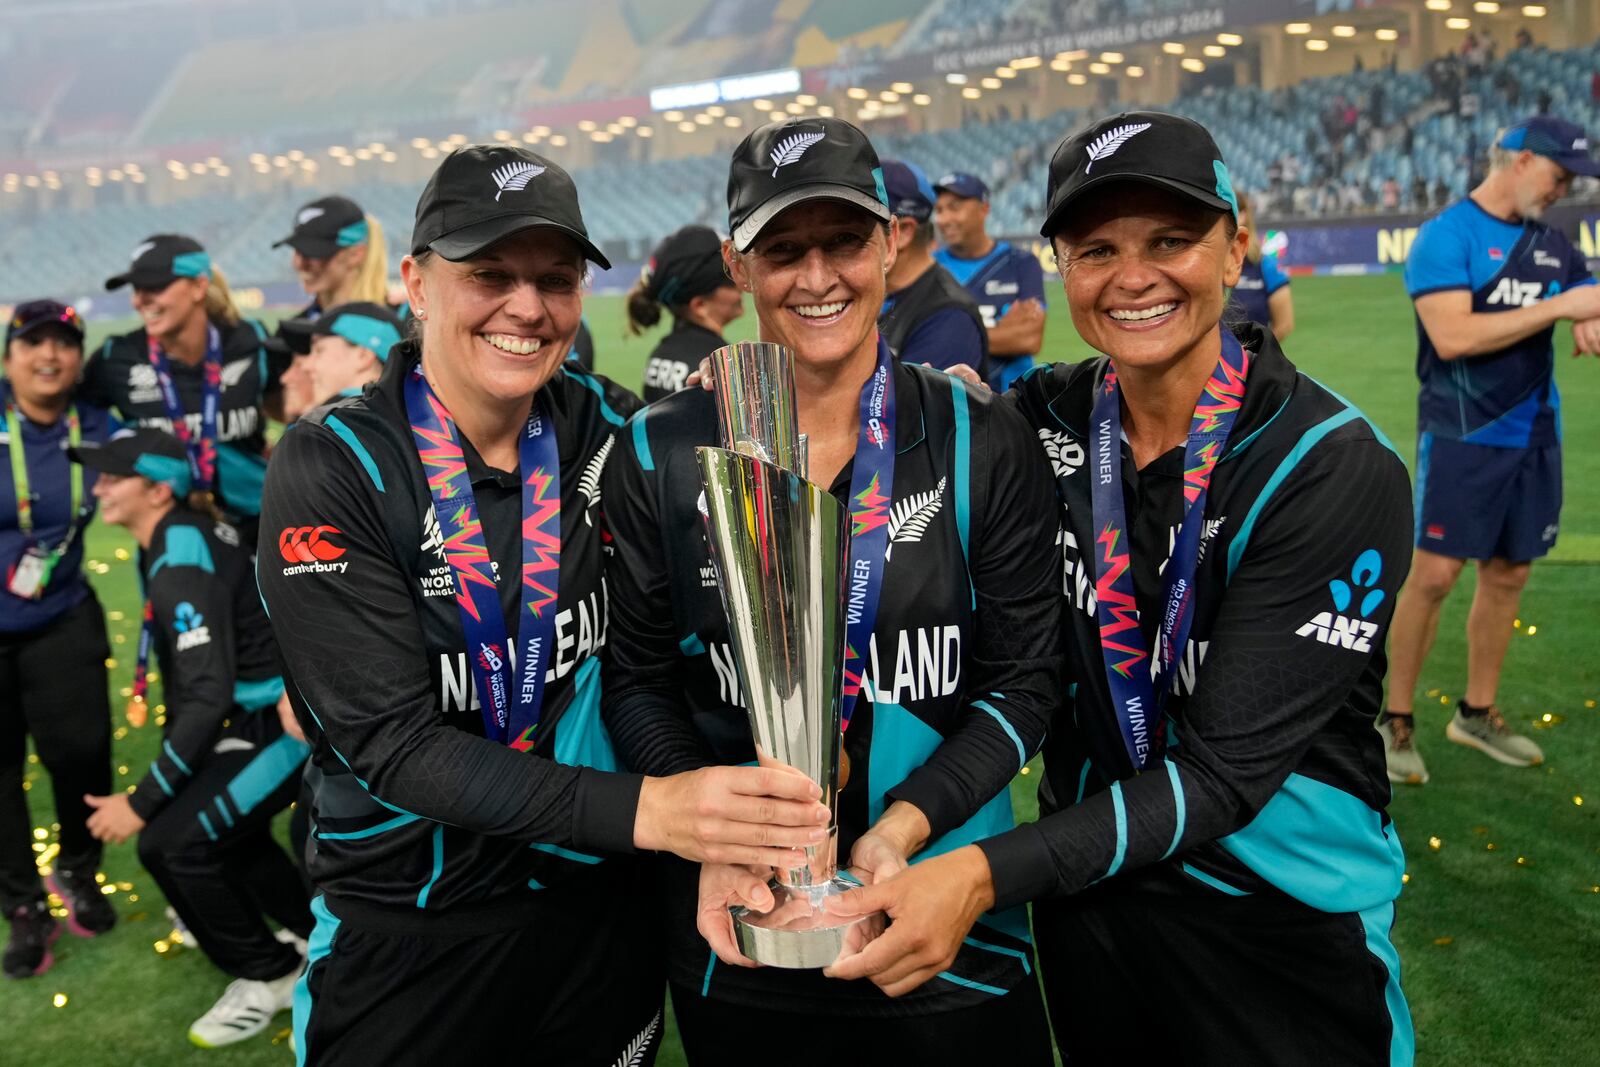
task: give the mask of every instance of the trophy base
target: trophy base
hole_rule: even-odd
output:
[[[837,877],[813,886],[791,886],[775,881],[768,883],[777,903],[765,914],[740,907],[730,908],[740,952],[748,958],[766,966],[790,969],[826,968],[842,956],[858,951],[874,937],[882,916],[837,916],[825,910],[824,901],[860,887],[855,883]]]

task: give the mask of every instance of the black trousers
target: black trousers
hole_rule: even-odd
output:
[[[822,1015],[735,1004],[706,997],[674,982],[671,987],[674,1015],[690,1067],[745,1067],[754,1063],[815,1062],[938,1065],[976,1065],[982,1067],[1049,1067],[1053,1063],[1048,1030],[1042,1021],[1039,986],[1030,979],[1006,994],[969,1008],[923,1015],[880,1018]]]
[[[232,977],[267,980],[283,977],[300,964],[299,952],[275,939],[265,920],[270,918],[305,938],[314,926],[299,869],[272,837],[271,819],[296,797],[303,758],[288,771],[279,769],[281,750],[272,746],[300,744],[282,736],[262,746],[213,753],[176,795],[146,826],[137,840],[139,857],[210,960]],[[239,806],[239,796],[261,796],[245,810]],[[272,715],[270,707],[254,714]]]
[[[1050,1016],[1063,1059],[1075,1066],[1143,1062],[1215,1065],[1271,1064],[1275,1067],[1389,1064],[1396,1027],[1403,1028],[1402,1045],[1410,1046],[1410,1021],[1400,1000],[1400,1018],[1393,1017],[1386,1002],[1387,968],[1374,953],[1360,915],[1320,913],[1285,896],[1231,895],[1202,886],[1187,892],[1152,892],[1111,881],[1072,898],[1034,903],[1034,928]]]
[[[304,1065],[350,1067],[516,1062],[534,1067],[604,1067],[653,1064],[662,1036],[664,982],[648,884],[598,868],[593,877],[541,891],[510,890],[508,906],[440,912],[356,904],[320,896],[312,902],[318,924],[311,940],[310,966],[297,991],[294,1009],[295,1040]]]
[[[60,618],[42,628],[22,634],[0,634],[0,908],[8,913],[45,895],[31,847],[34,841],[23,784],[27,736],[31,735],[41,764],[51,776],[61,851],[54,865],[76,872],[92,873],[100,863],[102,848],[85,826],[90,810],[81,798],[86,794],[101,796],[111,793],[111,725],[105,662],[109,655],[104,616],[93,593]]]

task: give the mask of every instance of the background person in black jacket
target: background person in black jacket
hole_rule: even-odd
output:
[[[629,330],[636,336],[659,322],[663,305],[673,316],[673,327],[652,352],[646,364],[642,396],[648,404],[683,388],[703,357],[726,343],[721,332],[744,312],[741,292],[728,276],[722,258],[722,239],[709,227],[690,224],[664,239],[657,247],[626,299]]]

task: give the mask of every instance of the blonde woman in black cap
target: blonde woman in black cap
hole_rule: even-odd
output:
[[[49,299],[18,304],[7,323],[0,400],[4,415],[0,465],[0,909],[11,924],[2,967],[8,979],[41,974],[52,965],[49,945],[61,932],[46,903],[46,889],[59,895],[69,911],[68,929],[87,938],[109,930],[117,917],[95,879],[102,849],[87,829],[86,793],[103,794],[111,789],[111,732],[105,661],[109,654],[103,610],[82,570],[83,531],[93,516],[94,474],[69,465],[66,446],[104,440],[110,431],[110,415],[75,396],[83,362],[83,322],[74,308]],[[25,747],[29,735],[53,786],[61,848],[47,882],[41,881],[23,784]]]
[[[1382,746],[1371,727],[1382,693],[1384,635],[1408,564],[1412,509],[1405,465],[1359,410],[1296,370],[1262,326],[1222,326],[1225,290],[1238,279],[1248,243],[1223,158],[1203,126],[1168,114],[1132,112],[1097,122],[1063,141],[1051,162],[1044,236],[1053,242],[1076,330],[1102,357],[1031,372],[1008,395],[1033,425],[1054,467],[1064,518],[1067,641],[1073,712],[1051,724],[1039,821],[960,850],[858,893],[855,909],[886,909],[893,920],[886,935],[834,970],[902,996],[933,977],[962,942],[978,909],[1031,901],[1056,1039],[1071,1062],[1410,1064],[1413,1036],[1390,933],[1405,864],[1391,820]]]
[[[638,400],[565,360],[580,317],[586,263],[608,264],[587,234],[572,179],[554,162],[518,146],[465,146],[443,160],[421,197],[403,274],[421,332],[391,351],[376,385],[305,415],[277,446],[265,495],[268,541],[257,574],[284,656],[295,714],[312,745],[313,833],[308,853],[318,922],[294,1017],[301,1063],[483,1063],[514,1048],[532,1062],[571,1064],[649,1063],[662,1034],[656,895],[629,853],[649,849],[741,862],[794,861],[796,847],[820,840],[827,815],[810,781],[783,769],[715,768],[656,779],[621,773],[600,717],[600,648],[609,637],[599,485],[617,428]]]
[[[637,335],[658,324],[663,306],[673,314],[672,330],[654,348],[646,365],[642,396],[648,404],[683,388],[703,357],[726,343],[721,332],[744,312],[741,292],[727,274],[722,260],[721,239],[711,228],[692,224],[670,235],[658,245],[626,300],[630,332]]]
[[[313,318],[338,304],[361,301],[382,304],[388,303],[387,250],[383,228],[375,217],[365,214],[358,204],[342,196],[330,196],[307,203],[296,212],[292,234],[276,242],[273,247],[291,247],[293,268],[313,302],[300,312],[300,318]]]
[[[751,291],[762,337],[792,350],[799,430],[808,436],[810,480],[829,489],[850,509],[852,602],[843,708],[845,777],[838,812],[839,862],[868,882],[1013,825],[1008,785],[1042,742],[1046,723],[1062,698],[1057,526],[1047,469],[1031,431],[1017,415],[940,371],[894,359],[877,323],[896,249],[889,239],[890,209],[878,157],[864,134],[846,121],[804,118],[760,128],[735,149],[728,186],[731,239],[724,250],[731,276]],[[664,867],[669,980],[680,1033],[691,1064],[745,1064],[770,1055],[776,1041],[803,1042],[866,1062],[1049,1064],[1052,1058],[1024,908],[985,913],[960,952],[918,993],[895,1002],[867,982],[832,982],[819,971],[758,968],[735,947],[728,905],[774,906],[762,867],[669,861]],[[714,400],[696,388],[653,403],[624,427],[604,478],[604,496],[615,553],[610,572],[615,623],[607,642],[606,724],[630,767],[653,774],[754,761],[754,743],[733,665],[729,628],[704,538],[697,446],[716,444]]]

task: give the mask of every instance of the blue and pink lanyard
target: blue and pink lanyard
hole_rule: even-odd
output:
[[[521,751],[532,750],[541,713],[547,666],[551,660],[557,612],[561,534],[560,469],[555,427],[541,393],[536,396],[519,443],[519,476],[522,482],[522,565],[518,630],[514,648],[500,605],[495,575],[456,424],[418,367],[410,369],[404,383],[407,412],[451,569],[470,667],[481,705],[486,737]]]
[[[895,406],[892,353],[880,336],[875,370],[861,390],[858,442],[853,462],[849,502],[851,534],[845,593],[847,605],[845,679],[841,713],[842,727],[847,730],[858,699],[879,605],[888,546],[890,511],[893,495],[895,448]]]
[[[1220,458],[1244,398],[1249,356],[1229,330],[1222,330],[1222,352],[1193,413],[1184,456],[1184,513],[1162,580],[1161,613],[1154,664],[1139,622],[1122,480],[1120,388],[1114,368],[1109,363],[1095,394],[1090,432],[1092,516],[1096,528],[1095,587],[1101,651],[1118,725],[1134,769],[1142,772],[1160,746],[1158,724],[1194,620],[1196,576],[1203,538],[1205,504],[1215,465]]]

